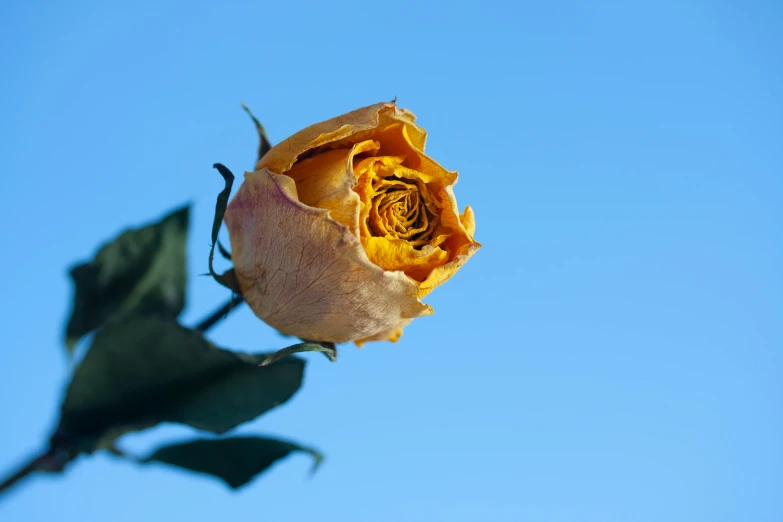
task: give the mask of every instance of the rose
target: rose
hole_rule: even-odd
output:
[[[391,103],[380,103],[310,126],[273,147],[258,161],[255,172],[245,174],[244,182],[224,214],[230,236],[234,268],[241,292],[256,315],[281,332],[308,340],[337,342],[399,339],[404,326],[414,318],[432,313],[432,308],[419,300],[452,276],[480,246],[473,238],[475,228],[473,211],[468,206],[460,216],[452,188],[458,177],[424,154],[426,132],[414,123],[414,114]]]

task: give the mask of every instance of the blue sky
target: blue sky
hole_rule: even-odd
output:
[[[344,347],[336,365],[316,355],[310,359],[303,390],[287,405],[238,430],[294,439],[322,450],[328,460],[311,479],[306,456],[294,456],[237,494],[208,478],[157,466],[139,467],[102,455],[81,459],[61,477],[34,477],[0,501],[3,522],[259,520],[512,522],[783,521],[783,271],[783,141],[782,4],[770,1],[457,3],[125,2],[66,2],[7,2],[0,9],[0,148],[4,169],[0,208],[5,247],[0,262],[4,349],[0,350],[0,473],[40,448],[52,427],[69,370],[60,339],[71,293],[65,267],[91,256],[98,244],[124,227],[148,221],[186,201],[194,202],[189,247],[191,284],[184,321],[191,325],[226,298],[223,289],[204,277],[215,196],[223,184],[210,165],[219,160],[236,172],[252,168],[257,137],[239,102],[249,103],[276,143],[306,125],[395,96],[429,132],[428,152],[447,168],[460,171],[457,201],[474,207],[481,250],[450,282],[427,298],[436,313],[409,326],[401,342]],[[286,342],[244,308],[210,333],[223,346],[255,352],[283,347]],[[190,430],[169,425],[126,440],[126,447],[142,456],[163,440],[188,438]]]

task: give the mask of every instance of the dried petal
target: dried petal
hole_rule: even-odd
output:
[[[415,115],[390,103],[380,103],[313,125],[291,136],[267,152],[256,165],[257,172],[246,174],[245,182],[227,210],[226,217],[231,236],[234,263],[240,286],[254,313],[282,332],[309,339],[335,342],[398,339],[404,326],[413,318],[433,312],[418,300],[451,277],[481,245],[474,240],[475,218],[469,206],[460,216],[452,188],[457,180],[457,173],[446,170],[424,153],[426,132],[414,123]]]
[[[419,302],[417,285],[402,273],[386,271],[370,262],[358,238],[345,226],[332,219],[328,211],[307,206],[298,201],[296,186],[292,178],[263,170],[245,174],[245,181],[227,209],[226,222],[230,233],[235,270],[245,299],[256,314],[269,324],[283,333],[317,341],[344,342],[365,339],[386,331],[395,331],[412,318],[432,313],[432,308]]]

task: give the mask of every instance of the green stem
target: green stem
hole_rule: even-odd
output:
[[[1,482],[0,483],[0,495],[4,492],[26,477],[34,472],[47,469],[47,462],[53,456],[48,452],[47,452],[35,457]]]
[[[205,332],[227,316],[235,308],[244,301],[243,297],[239,295],[235,295],[226,303],[214,312],[197,324],[194,329],[201,332]]]

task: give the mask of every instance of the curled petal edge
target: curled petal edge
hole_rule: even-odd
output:
[[[256,164],[256,171],[266,168],[275,173],[286,173],[301,155],[310,150],[326,146],[332,146],[337,142],[350,138],[348,145],[369,139],[375,130],[396,123],[404,123],[412,147],[423,153],[426,142],[426,131],[414,123],[416,118],[410,110],[397,108],[396,103],[377,103],[312,125],[294,134],[271,148]]]

